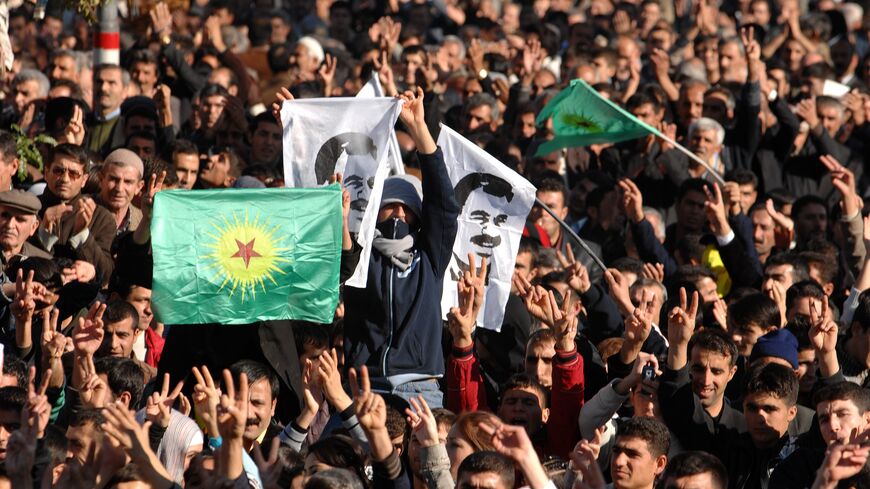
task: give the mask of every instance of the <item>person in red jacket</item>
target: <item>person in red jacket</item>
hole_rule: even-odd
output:
[[[524,426],[532,439],[537,441],[536,445],[539,451],[565,458],[580,437],[576,421],[583,403],[584,386],[583,359],[577,352],[575,341],[580,303],[568,294],[560,307],[554,291],[536,287],[532,293],[532,302],[545,312],[544,326],[552,329],[556,338],[556,354],[553,358],[552,389],[550,394],[552,409],[548,407],[547,392],[541,384],[524,374],[514,376],[504,387],[501,393],[502,401],[497,413],[506,423]],[[472,334],[483,293],[483,278],[485,274],[485,263],[477,277],[469,273],[459,282],[459,307],[452,308],[448,316],[448,328],[453,338],[453,344],[447,367],[447,407],[457,413],[488,408],[483,377],[478,359],[474,353],[474,342]]]

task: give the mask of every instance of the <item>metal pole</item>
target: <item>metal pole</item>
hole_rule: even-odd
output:
[[[97,14],[98,22],[94,42],[94,63],[95,67],[104,64],[120,65],[120,29],[118,17],[118,9],[117,0],[105,0],[98,8]]]
[[[602,272],[606,272],[607,268],[603,262],[598,256],[594,254],[584,240],[577,235],[571,227],[559,217],[555,213],[552,209],[536,197],[536,204],[542,208],[554,218],[562,227],[581,247],[593,260],[597,265],[601,268]]]

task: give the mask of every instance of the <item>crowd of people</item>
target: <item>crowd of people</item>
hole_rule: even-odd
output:
[[[290,1],[192,0],[166,3],[120,2],[121,64],[95,64],[92,26],[67,3],[51,0],[45,5],[8,1],[8,41],[0,118],[0,343],[0,487],[427,489],[870,488],[870,205],[870,88],[870,24],[865,0],[586,0]],[[405,173],[385,180],[365,289],[345,285],[331,325],[282,320],[243,325],[173,325],[160,323],[152,311],[151,212],[156,193],[165,190],[283,187],[281,104],[293,99],[355,96],[367,82],[403,101],[395,132]],[[442,320],[441,296],[461,213],[437,139],[442,124],[454,129],[536,185],[537,196],[567,227],[536,204],[525,222],[502,326],[498,331],[478,326],[491,256],[472,254],[457,284],[458,302]],[[536,120],[549,101],[577,77],[663,135],[542,153],[538,151],[554,135],[553,120]],[[341,281],[347,280],[363,253],[346,226],[352,198],[345,189]],[[605,265],[602,269],[571,234],[576,233]],[[687,157],[672,140],[696,154],[707,166]]]

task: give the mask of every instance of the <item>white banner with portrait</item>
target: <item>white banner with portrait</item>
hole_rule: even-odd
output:
[[[536,190],[532,184],[473,143],[443,124],[437,144],[442,148],[446,166],[461,210],[458,220],[458,230],[449,266],[445,274],[442,302],[442,316],[446,318],[449,309],[458,305],[457,283],[463,272],[469,269],[468,253],[473,253],[478,267],[484,257],[490,262],[483,304],[476,323],[483,328],[500,331],[511,287],[511,280],[524,225],[534,202]]]
[[[380,203],[384,180],[390,172],[387,158],[390,134],[401,110],[401,102],[394,98],[321,98],[286,101],[280,110],[283,127],[283,166],[286,185],[290,187],[315,187],[327,183],[330,176],[336,173],[343,174],[343,186],[349,191],[351,198],[351,209],[348,221],[351,233],[355,233],[362,251],[357,268],[345,284],[361,288],[366,286],[368,265],[379,205],[367,205],[371,202]]]

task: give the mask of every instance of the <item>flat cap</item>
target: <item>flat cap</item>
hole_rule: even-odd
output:
[[[18,189],[0,192],[0,205],[21,211],[26,214],[35,215],[39,212],[42,206],[38,197],[26,191]]]
[[[130,150],[125,148],[118,148],[107,155],[103,163],[104,168],[109,165],[128,166],[132,167],[138,171],[140,178],[144,177],[144,164],[141,158],[137,154]]]

